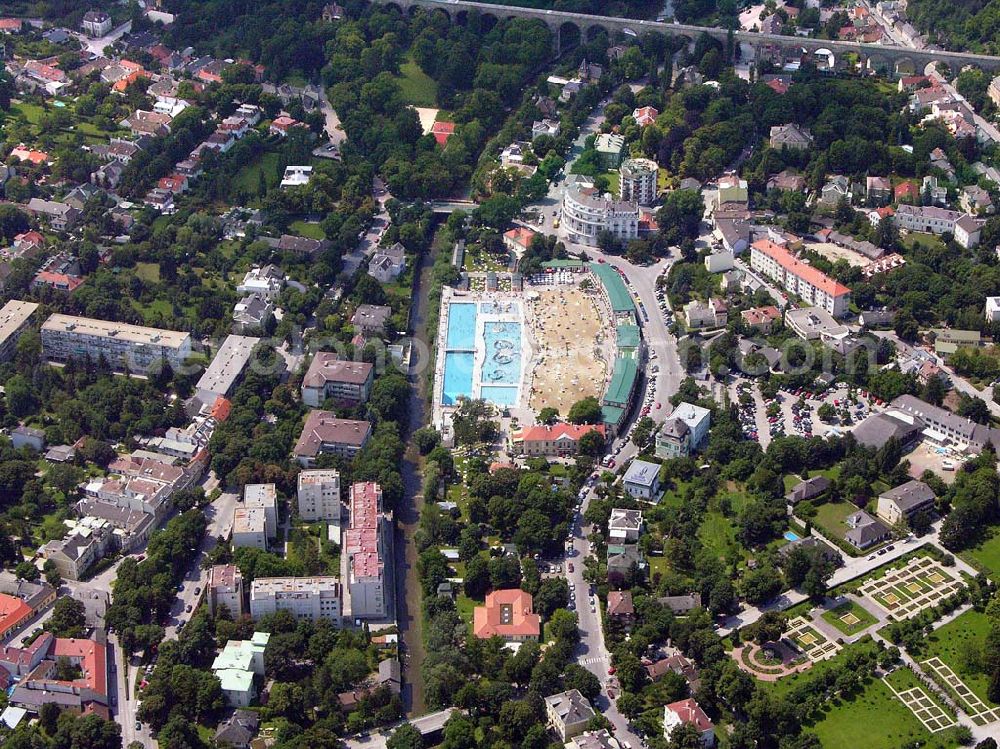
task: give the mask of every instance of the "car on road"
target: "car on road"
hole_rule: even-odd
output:
[[[142,729],[141,723],[137,721],[135,724],[135,731],[140,732]]]
[[[612,666],[608,668],[608,674],[613,676],[616,672],[616,667]]]
[[[568,563],[567,568],[570,573],[574,572],[574,566],[572,563]]]
[[[193,609],[192,604],[191,606],[190,604],[186,606],[185,611],[187,613],[191,613]]]

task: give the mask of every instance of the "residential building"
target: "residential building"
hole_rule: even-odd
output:
[[[658,165],[654,160],[643,158],[631,158],[623,161],[619,169],[620,181],[620,198],[624,201],[636,202],[640,205],[649,206],[656,200],[658,193]]]
[[[881,521],[872,518],[866,511],[861,510],[847,517],[846,522],[850,529],[844,535],[846,541],[859,550],[865,550],[876,544],[883,542],[891,536],[891,529]]]
[[[26,625],[35,613],[29,605],[17,597],[4,593],[0,593],[0,640],[4,642]]]
[[[28,448],[36,452],[43,452],[45,445],[45,432],[40,429],[20,425],[11,430],[10,437],[12,445],[15,449]]]
[[[311,178],[313,170],[313,166],[303,165],[291,165],[286,167],[280,185],[281,188],[304,186],[308,184]]]
[[[690,451],[698,450],[707,438],[711,420],[711,413],[708,409],[685,402],[680,402],[671,414],[665,425],[675,422],[681,422],[687,427],[686,448],[678,452],[681,447],[676,441],[676,437],[664,433],[663,428],[657,436],[655,453],[657,457],[663,458],[676,457],[689,454]],[[677,427],[672,427],[667,431],[684,432]]]
[[[902,521],[908,521],[916,514],[920,512],[928,513],[934,511],[936,495],[928,485],[921,481],[913,480],[881,493],[878,498],[876,516],[893,526]]]
[[[694,698],[689,698],[668,704],[664,707],[664,736],[669,740],[674,730],[685,724],[694,726],[700,737],[704,747],[709,748],[715,746],[715,726],[704,711]]]
[[[280,115],[273,120],[269,126],[269,134],[285,137],[291,132],[292,128],[299,127],[305,127],[304,124],[287,115]]]
[[[312,256],[318,253],[329,249],[330,245],[329,240],[320,240],[288,234],[284,234],[277,240],[268,240],[268,243],[272,246],[283,252],[288,252],[298,255]]]
[[[851,198],[850,182],[848,178],[842,175],[833,175],[827,181],[821,190],[820,202],[827,207],[836,207],[843,200],[850,202]]]
[[[840,317],[847,314],[850,301],[850,289],[831,278],[812,266],[798,260],[786,249],[767,239],[761,239],[751,244],[751,267],[775,281],[789,292],[797,295],[809,304],[821,308],[834,317]]]
[[[405,248],[401,243],[397,242],[390,247],[377,249],[369,262],[368,273],[381,283],[390,283],[396,279],[406,270],[406,255]]]
[[[41,327],[42,354],[50,361],[65,362],[71,359],[104,359],[113,369],[145,372],[153,370],[165,359],[176,371],[192,353],[190,333],[166,330],[62,314],[52,314]]]
[[[766,335],[770,333],[775,323],[782,319],[781,311],[773,306],[768,306],[753,308],[741,312],[741,318],[744,324],[750,329]]]
[[[32,323],[40,306],[35,303],[16,300],[10,300],[0,310],[0,362],[9,360],[14,354],[17,342],[22,334]]]
[[[669,648],[667,655],[654,662],[649,662],[643,658],[644,667],[650,680],[654,682],[658,681],[668,673],[677,673],[686,679],[690,692],[697,692],[700,683],[697,669],[694,664],[679,651],[674,648]]]
[[[919,206],[899,205],[894,220],[900,229],[938,235],[950,233],[959,244],[967,250],[978,246],[981,226],[977,219],[970,215],[934,206]]]
[[[553,425],[537,425],[520,429],[512,434],[512,452],[527,456],[570,457],[578,455],[580,438],[594,430],[604,438],[606,431],[604,425],[577,425],[561,422]]]
[[[370,422],[337,418],[331,411],[313,410],[308,413],[302,432],[293,450],[293,457],[305,468],[311,468],[319,456],[323,454],[339,455],[345,457],[353,457],[366,445],[371,433]]]
[[[558,735],[563,743],[583,732],[589,722],[596,714],[588,700],[576,688],[545,697],[545,705],[548,724]]]
[[[244,582],[240,571],[233,563],[223,565],[215,565],[210,568],[208,582],[206,588],[206,602],[210,613],[214,616],[220,607],[225,606],[234,620],[240,619],[246,612]]]
[[[123,127],[127,128],[136,136],[162,137],[169,134],[172,117],[168,114],[140,109],[135,111],[119,124]]]
[[[959,203],[962,209],[970,215],[979,216],[991,215],[996,211],[991,197],[988,191],[977,185],[971,185],[963,188],[959,198]]]
[[[992,296],[986,298],[985,311],[985,315],[987,322],[996,322],[1000,321],[1000,296]]]
[[[650,106],[644,106],[633,110],[632,117],[640,128],[655,123],[656,119],[659,115],[658,110]]]
[[[893,190],[891,180],[885,177],[877,176],[868,176],[866,179],[866,193],[867,199],[870,205],[884,205],[888,203],[892,200]]]
[[[614,588],[629,587],[633,579],[645,569],[646,564],[638,545],[634,543],[609,543],[607,550],[607,575],[608,583]]]
[[[689,594],[662,597],[657,599],[660,604],[669,609],[676,616],[686,616],[696,609],[703,608],[703,604],[700,593],[693,593]]]
[[[300,472],[297,479],[297,502],[299,517],[308,522],[327,521],[340,528],[342,514],[340,475],[335,469],[315,469]]]
[[[515,227],[505,232],[503,236],[503,242],[505,247],[511,252],[517,256],[523,255],[530,247],[536,233],[530,229],[520,226]]]
[[[934,353],[940,356],[949,356],[957,352],[958,348],[978,348],[982,342],[982,333],[977,330],[962,330],[947,328],[937,328],[930,331],[934,336]]]
[[[241,294],[256,294],[271,300],[277,299],[283,288],[285,283],[284,273],[277,265],[269,264],[262,267],[254,267],[247,271],[241,283],[237,286],[236,291]]]
[[[81,27],[85,33],[92,37],[100,37],[104,36],[110,32],[112,28],[112,19],[108,13],[101,11],[89,11],[84,14],[81,24]]]
[[[718,191],[714,205],[715,212],[719,212],[724,206],[734,205],[746,208],[749,197],[748,182],[732,172],[721,176],[718,181]]]
[[[236,507],[234,511],[232,529],[232,542],[233,548],[257,548],[266,551],[268,538],[265,511],[261,508]]]
[[[606,170],[617,169],[621,164],[625,143],[624,136],[611,133],[602,133],[597,135],[594,146],[599,160]]]
[[[248,707],[258,696],[258,683],[263,679],[265,672],[264,657],[271,634],[262,632],[254,632],[251,639],[243,641],[230,640],[212,663],[212,671],[220,681],[223,695],[228,705],[239,708]]]
[[[585,731],[572,739],[564,745],[566,749],[623,749],[622,744],[605,729],[597,731]]]
[[[26,604],[33,615],[46,609],[55,602],[57,595],[56,588],[43,581],[33,582],[19,578],[11,571],[0,571],[0,593],[14,598]],[[0,641],[8,639],[4,636],[0,635]]]
[[[623,478],[623,485],[626,493],[636,499],[656,502],[659,498],[660,492],[660,465],[636,458],[631,462]]]
[[[255,348],[260,342],[260,338],[235,335],[229,335],[225,339],[208,367],[195,386],[196,395],[201,404],[212,405],[218,397],[229,397],[242,379]]]
[[[493,591],[486,595],[484,605],[475,607],[473,615],[473,630],[476,637],[483,640],[497,635],[502,638],[509,644],[539,639],[541,629],[540,615],[533,613],[533,597],[528,593],[519,589],[503,589]]]
[[[609,194],[601,195],[595,188],[584,183],[568,187],[564,194],[562,206],[562,229],[571,241],[590,246],[597,246],[598,235],[602,232],[608,232],[620,241],[626,242],[637,238],[639,234],[639,220],[640,214],[637,201],[613,200]]]
[[[786,169],[768,179],[766,186],[767,190],[778,190],[794,192],[804,192],[806,187],[806,181],[804,176],[788,169]]]
[[[344,535],[341,553],[341,578],[344,582],[343,614],[345,619],[362,620],[385,620],[390,614],[390,599],[393,593],[389,582],[392,563],[392,524],[390,515],[383,510],[381,487],[375,482],[361,482],[351,485],[348,503],[349,525]]]
[[[352,324],[358,332],[364,335],[382,335],[386,333],[391,314],[391,307],[379,305],[362,304],[358,306],[351,320]]]
[[[241,709],[237,709],[223,722],[218,725],[214,738],[217,746],[231,747],[231,749],[251,749],[251,744],[257,734],[260,718],[257,712]]]
[[[561,130],[560,121],[553,119],[545,118],[539,121],[534,121],[532,125],[531,135],[532,141],[543,135],[549,136],[555,138],[560,134]]]
[[[633,599],[631,591],[615,591],[613,590],[608,592],[607,599],[607,614],[609,618],[621,624],[627,628],[633,624],[635,619],[635,612]]]
[[[802,501],[811,500],[823,495],[832,486],[832,482],[826,476],[815,476],[815,477],[802,481],[795,485],[785,496],[786,503],[793,506]]]
[[[788,309],[785,313],[785,325],[803,340],[815,340],[830,341],[843,339],[850,334],[850,329],[836,321],[832,315],[822,308],[804,307],[795,309]]]
[[[233,309],[233,324],[232,328],[236,334],[243,335],[250,333],[262,333],[267,330],[273,318],[275,307],[274,302],[259,294],[250,294],[236,303]]]
[[[922,179],[921,194],[926,204],[937,206],[945,206],[947,203],[948,191],[946,186],[939,184],[938,178],[933,175],[927,175]]]
[[[804,150],[810,148],[813,142],[813,137],[808,129],[793,123],[782,125],[772,126],[770,130],[769,144],[771,148],[778,149],[787,148],[793,150]]]
[[[8,697],[9,704],[38,713],[44,703],[52,703],[82,713],[96,712],[105,715],[109,704],[108,688],[107,645],[104,632],[100,629],[92,635],[93,639],[75,638],[70,639],[56,638],[46,632],[25,648],[4,648],[0,659],[3,669],[21,678]],[[81,674],[79,678],[68,680],[58,678],[57,667],[62,662],[78,667]]]
[[[332,399],[340,403],[360,404],[367,401],[374,381],[374,366],[370,363],[340,359],[336,353],[321,352],[315,354],[303,379],[301,389],[303,404],[313,408],[320,408],[327,399]]]
[[[37,198],[31,198],[25,207],[29,213],[48,222],[49,226],[56,231],[69,231],[75,226],[81,216],[81,211],[65,203]]]
[[[690,443],[691,430],[682,420],[675,418],[669,418],[663,424],[656,437],[656,456],[665,459],[688,456],[691,450]]]
[[[267,484],[247,484],[244,488],[244,506],[249,509],[259,509],[263,511],[265,523],[265,532],[268,539],[276,538],[278,522],[276,485],[272,483]]]
[[[722,299],[714,297],[709,299],[707,303],[697,299],[692,300],[683,307],[685,318],[685,323],[688,329],[699,329],[724,327],[728,322],[728,308]]]
[[[643,519],[642,512],[638,510],[619,508],[612,508],[608,523],[608,535],[611,542],[619,544],[638,541],[642,529]]]
[[[254,620],[280,610],[288,610],[298,619],[316,622],[322,619],[330,620],[338,626],[341,621],[341,602],[342,598],[341,585],[337,577],[328,576],[324,577],[283,577],[257,578],[251,583],[250,598],[250,613]]]
[[[102,559],[114,544],[113,526],[107,521],[91,517],[84,517],[77,521],[64,521],[69,530],[66,536],[62,539],[48,542],[39,549],[40,556],[53,561],[60,575],[66,580],[79,580],[93,564]]]

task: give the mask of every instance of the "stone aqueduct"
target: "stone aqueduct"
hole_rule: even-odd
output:
[[[394,7],[405,13],[420,9],[443,13],[451,22],[463,23],[470,11],[476,11],[484,17],[493,19],[522,18],[539,20],[550,28],[555,38],[556,51],[560,50],[563,34],[572,34],[579,38],[589,38],[598,31],[637,37],[653,32],[694,39],[704,32],[724,43],[729,33],[726,29],[558,11],[506,6],[468,0],[372,0],[378,4]],[[969,64],[986,70],[1000,72],[1000,57],[986,55],[938,50],[920,50],[902,47],[844,41],[813,39],[738,30],[733,32],[736,41],[754,48],[759,60],[761,52],[777,50],[787,59],[806,53],[831,58],[836,66],[849,54],[855,54],[863,67],[906,74],[923,71],[928,64],[936,62],[946,63],[954,72]]]

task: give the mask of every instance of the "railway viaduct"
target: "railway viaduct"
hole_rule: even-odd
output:
[[[557,51],[565,33],[580,39],[590,38],[597,31],[636,37],[651,33],[694,39],[705,33],[724,43],[729,33],[726,29],[549,10],[505,6],[469,0],[372,0],[377,4],[394,7],[404,13],[421,9],[442,13],[453,23],[463,23],[472,10],[484,17],[495,19],[522,18],[541,21],[553,32]],[[836,66],[849,54],[856,55],[862,67],[911,73],[921,71],[930,63],[943,62],[956,72],[969,64],[990,72],[1000,71],[1000,57],[978,54],[861,43],[847,41],[814,39],[736,30],[733,40],[753,47],[759,60],[762,52],[779,52],[784,59],[799,57],[804,53],[829,57]]]

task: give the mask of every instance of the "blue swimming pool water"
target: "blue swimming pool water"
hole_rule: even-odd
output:
[[[472,351],[475,347],[475,336],[477,313],[477,305],[473,303],[454,303],[449,305],[446,349],[453,350]]]
[[[481,388],[481,397],[486,400],[498,406],[510,406],[517,404],[518,388],[514,386],[489,386],[483,385]]]
[[[471,397],[473,390],[473,376],[474,354],[470,352],[446,352],[445,359],[444,379],[442,397],[443,405],[455,405],[459,396]]]
[[[521,324],[514,322],[489,322],[484,325],[485,360],[482,370],[482,382],[483,386],[494,385],[516,385],[520,382],[521,366]]]
[[[791,531],[786,531],[784,534],[784,538],[791,542],[800,540],[800,537],[795,533]]]

